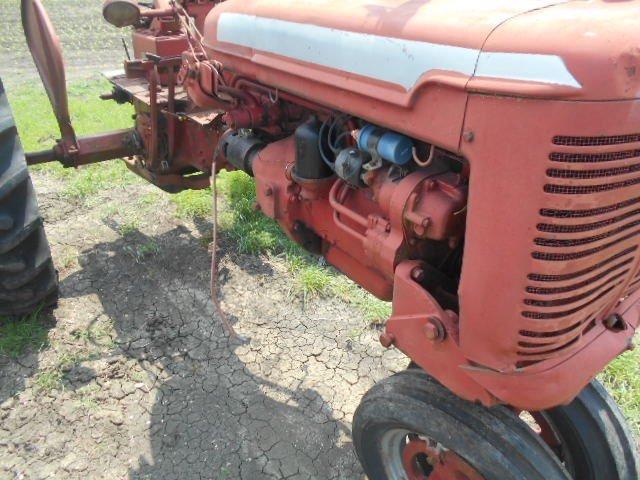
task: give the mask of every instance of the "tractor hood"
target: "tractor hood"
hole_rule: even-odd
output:
[[[300,65],[316,68],[318,81],[333,79],[339,81],[338,87],[358,91],[365,81],[390,88],[390,100],[409,101],[412,93],[430,80],[469,88],[473,90],[516,95],[609,100],[640,97],[640,33],[635,20],[640,5],[639,1],[501,0],[357,0],[348,2],[333,0],[227,0],[212,10],[205,22],[204,34],[206,48],[215,55],[223,53],[228,68],[243,71],[227,61],[229,57],[254,62],[274,71],[297,72]]]

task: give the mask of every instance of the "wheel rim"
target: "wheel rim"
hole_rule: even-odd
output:
[[[568,471],[573,479],[576,475],[576,470],[575,461],[570,452],[566,447],[566,442],[562,435],[558,430],[549,416],[544,412],[531,412],[530,414],[540,430],[533,429],[549,447]]]
[[[386,432],[381,439],[381,452],[383,456],[387,475],[390,480],[485,480],[483,476],[461,457],[438,442],[423,435],[403,429],[393,429]]]

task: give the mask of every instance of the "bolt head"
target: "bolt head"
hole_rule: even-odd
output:
[[[631,351],[635,350],[636,346],[633,340],[634,339],[629,339],[627,346],[627,350],[630,351]]]
[[[415,267],[411,272],[411,277],[414,281],[418,282],[422,282],[425,278],[425,274],[424,270],[420,267]]]
[[[628,326],[623,317],[617,314],[614,314],[602,320],[604,325],[608,330],[615,332],[620,332],[626,330]]]
[[[427,322],[423,328],[423,330],[427,339],[433,342],[440,342],[444,340],[446,333],[444,326],[438,318],[434,317],[430,317]]]
[[[395,337],[393,334],[384,332],[386,333],[381,334],[379,338],[381,345],[385,348],[389,348],[393,345],[395,341]]]
[[[429,340],[434,341],[438,339],[439,337],[439,332],[437,326],[430,322],[425,325],[424,330],[425,334]]]

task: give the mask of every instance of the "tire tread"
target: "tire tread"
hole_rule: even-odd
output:
[[[28,314],[40,307],[53,305],[57,302],[58,286],[57,273],[52,262],[50,248],[44,230],[43,220],[39,212],[34,188],[30,178],[24,154],[2,81],[0,79],[0,316],[20,316]]]

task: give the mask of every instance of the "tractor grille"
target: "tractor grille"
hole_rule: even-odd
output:
[[[540,209],[540,221],[537,225],[532,254],[535,270],[528,275],[522,314],[525,323],[519,333],[518,352],[518,367],[525,368],[542,361],[566,355],[571,349],[579,347],[581,338],[597,325],[621,299],[634,293],[640,288],[640,275],[637,271],[636,262],[640,231],[640,134],[593,137],[557,136],[553,138],[553,152],[548,156],[547,183],[544,187],[548,204]],[[569,208],[551,208],[560,205]]]

